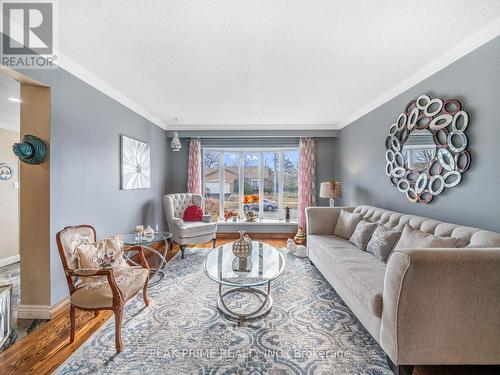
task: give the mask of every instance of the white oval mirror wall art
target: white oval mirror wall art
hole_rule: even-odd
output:
[[[470,154],[467,149],[469,145],[468,137],[465,133],[469,126],[470,116],[462,107],[461,103],[456,99],[448,99],[432,98],[428,95],[422,95],[407,104],[403,112],[397,115],[394,122],[390,125],[388,136],[385,141],[385,148],[386,174],[389,178],[391,184],[411,202],[425,204],[431,202],[435,196],[442,194],[445,189],[452,188],[458,185],[462,180],[462,174],[469,169],[471,161]]]

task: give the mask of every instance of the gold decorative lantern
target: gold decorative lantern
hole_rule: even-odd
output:
[[[298,245],[305,245],[306,241],[306,236],[302,227],[300,226],[298,226],[296,235],[294,238],[295,243]]]

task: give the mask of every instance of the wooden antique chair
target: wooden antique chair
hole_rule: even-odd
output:
[[[121,352],[122,348],[121,331],[124,304],[133,297],[142,289],[144,302],[148,306],[147,290],[149,275],[149,268],[142,247],[136,246],[127,249],[127,251],[138,251],[141,266],[130,266],[119,268],[79,269],[75,250],[80,244],[96,242],[96,231],[91,225],[80,225],[65,228],[56,235],[57,245],[68,284],[70,295],[70,316],[71,326],[70,343],[74,342],[76,325],[75,318],[75,312],[76,308],[87,311],[94,311],[96,317],[100,310],[112,310],[115,316],[115,343],[117,352]]]

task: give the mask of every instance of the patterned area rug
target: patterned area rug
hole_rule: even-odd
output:
[[[112,318],[64,363],[55,373],[61,374],[202,374],[206,375],[231,374],[392,374],[387,365],[383,351],[315,267],[306,259],[296,258],[284,252],[287,263],[284,273],[272,283],[273,308],[268,315],[258,320],[244,322],[241,326],[222,317],[216,306],[219,287],[204,274],[203,262],[208,250],[198,249],[189,249],[184,260],[177,256],[168,263],[165,279],[149,290],[151,304],[145,309],[142,300],[138,297],[128,303],[125,313],[123,331],[124,350],[116,356],[114,349],[114,322]]]

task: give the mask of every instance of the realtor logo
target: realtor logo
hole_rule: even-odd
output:
[[[54,1],[40,1],[34,0],[30,2],[24,2],[13,0],[4,0],[2,3],[2,33],[1,64],[17,69],[52,68],[54,56],[55,6]]]

